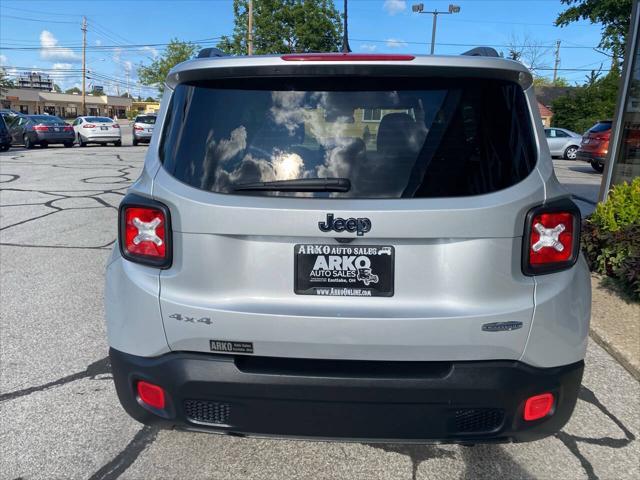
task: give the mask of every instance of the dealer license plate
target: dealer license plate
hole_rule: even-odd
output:
[[[373,296],[390,297],[394,295],[394,263],[395,251],[393,246],[360,246],[313,244],[299,244],[294,246],[295,280],[294,290],[296,294],[305,295],[373,297]]]

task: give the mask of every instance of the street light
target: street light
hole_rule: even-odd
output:
[[[424,13],[433,15],[433,25],[432,29],[431,50],[430,52],[433,56],[435,49],[435,39],[436,35],[437,19],[438,15],[459,13],[461,9],[459,5],[449,4],[447,12],[435,10],[433,11],[424,11],[424,4],[421,3],[412,5],[412,11],[415,13]]]

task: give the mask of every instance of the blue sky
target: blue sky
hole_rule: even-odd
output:
[[[155,95],[155,90],[137,84],[136,67],[142,62],[149,63],[172,37],[198,42],[204,46],[214,45],[218,36],[231,33],[233,26],[232,0],[107,0],[101,1],[79,0],[26,1],[22,0],[1,0],[0,5],[0,62],[8,71],[46,69],[63,89],[80,84],[81,36],[80,26],[82,14],[88,17],[88,66],[93,83],[104,86],[109,93],[125,92],[128,85],[134,95]],[[609,67],[608,57],[592,49],[599,43],[601,26],[582,22],[563,28],[552,26],[556,17],[565,7],[557,0],[452,0],[462,8],[460,14],[439,16],[436,43],[436,54],[457,54],[467,49],[465,45],[488,45],[504,51],[509,43],[524,43],[525,39],[549,47],[540,49],[543,64],[552,68],[555,42],[561,40],[561,69]],[[349,30],[351,48],[357,52],[428,53],[431,35],[432,15],[412,13],[411,2],[400,0],[349,0]],[[426,10],[446,11],[450,2],[422,0]],[[561,71],[560,75],[573,82],[581,82],[588,71]],[[341,12],[343,0],[336,0],[336,5]]]

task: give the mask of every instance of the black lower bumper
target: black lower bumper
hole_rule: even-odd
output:
[[[579,150],[576,154],[576,159],[587,162],[594,162],[600,164],[604,164],[605,160],[605,157],[598,155],[594,153],[582,151],[583,150]]]
[[[583,371],[583,362],[547,369],[535,368],[516,361],[436,362],[385,362],[310,360],[186,353],[176,352],[153,358],[138,357],[111,349],[110,354],[115,384],[122,405],[133,418],[145,424],[231,434],[367,441],[429,442],[439,441],[465,443],[536,440],[557,432],[569,419],[575,405]],[[529,396],[552,392],[556,400],[552,415],[536,421],[523,421],[524,402]],[[136,394],[136,383],[141,379],[161,386],[166,392],[166,408],[158,410],[145,406]]]

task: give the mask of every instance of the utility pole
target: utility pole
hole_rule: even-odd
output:
[[[412,12],[419,13],[432,14],[433,16],[432,36],[431,41],[431,47],[430,52],[432,56],[435,51],[435,43],[437,23],[437,19],[438,15],[460,13],[460,8],[458,5],[450,4],[447,11],[438,11],[437,9],[433,11],[424,11],[424,4],[421,3],[412,5]]]
[[[85,85],[86,73],[86,42],[87,24],[86,17],[83,16],[82,21],[82,25],[81,29],[83,33],[83,38],[82,61],[82,115],[86,115],[86,89]]]
[[[556,45],[555,60],[553,76],[553,82],[555,85],[557,78],[557,73],[560,62],[560,47],[561,41],[557,39]]]
[[[344,0],[344,19],[343,36],[342,53],[347,53],[352,52],[349,45],[348,34],[348,9],[347,0]]]
[[[248,13],[248,43],[248,47],[247,51],[248,55],[253,55],[253,1],[249,0]]]

